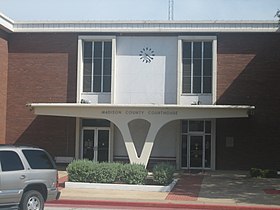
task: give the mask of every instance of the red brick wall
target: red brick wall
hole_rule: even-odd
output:
[[[0,30],[0,144],[4,144],[5,143],[6,131],[6,111],[7,105],[6,107],[7,99],[7,85],[8,65],[8,51],[7,34],[6,34]]]
[[[75,102],[76,96],[77,42],[77,34],[55,34],[57,33],[35,34],[12,34],[9,39],[9,64],[8,87],[7,124],[7,128],[6,143],[33,144],[37,145],[46,149],[54,155],[74,155],[75,131],[75,118],[37,116],[30,112],[26,106],[27,103],[40,102]]]
[[[218,35],[218,65],[217,74],[218,104],[232,104],[253,105],[256,107],[255,114],[248,119],[229,119],[217,120],[217,147],[216,156],[218,169],[247,169],[251,167],[280,168],[280,94],[280,35],[275,33],[241,33],[226,33]],[[226,147],[225,141],[226,137],[234,137],[234,148]]]

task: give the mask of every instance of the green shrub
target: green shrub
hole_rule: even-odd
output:
[[[278,177],[277,172],[276,170],[265,169],[255,168],[251,168],[250,170],[250,174],[252,177],[267,178],[276,178]]]
[[[262,170],[258,168],[251,168],[250,171],[250,175],[253,177],[262,177]]]
[[[132,164],[110,163],[105,162],[99,163],[87,160],[76,160],[68,165],[67,169],[69,181],[74,182],[79,182],[102,183],[107,183],[122,182],[130,184],[144,184],[148,173],[144,166],[145,165]]]
[[[175,170],[174,166],[171,165],[166,163],[161,163],[159,164],[154,166],[153,171],[153,180],[157,183],[163,185],[167,185],[171,183],[173,178],[173,173],[174,175]]]
[[[93,162],[85,159],[83,160],[75,160],[69,164],[67,168],[68,176],[69,181],[74,182],[90,182],[92,178],[92,174]]]
[[[125,164],[121,167],[120,180],[128,184],[145,184],[145,180],[148,174],[148,172],[145,167],[144,165],[138,164]]]
[[[99,163],[93,172],[94,172],[94,180],[92,180],[92,182],[101,183],[111,183],[115,182],[118,173],[118,169],[117,164],[113,163],[108,163],[102,162],[104,163]]]

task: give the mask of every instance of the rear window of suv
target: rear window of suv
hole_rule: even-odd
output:
[[[22,150],[23,153],[29,163],[30,167],[33,169],[55,169],[55,166],[53,162],[50,158],[48,154],[42,150]]]

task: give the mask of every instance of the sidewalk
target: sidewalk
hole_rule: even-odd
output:
[[[187,173],[181,174],[179,180],[171,192],[151,192],[112,190],[96,189],[79,189],[61,188],[61,198],[56,203],[64,204],[83,205],[112,205],[138,207],[143,206],[165,208],[179,208],[222,209],[280,209],[280,179],[270,179],[252,178],[242,171],[211,171],[209,172],[194,174]],[[67,175],[65,171],[59,173],[61,183],[67,181]]]

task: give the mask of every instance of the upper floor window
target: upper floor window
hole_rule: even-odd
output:
[[[111,85],[112,63],[112,41],[84,41],[83,46],[83,92],[111,92]]]
[[[183,73],[182,78],[182,93],[199,94],[205,94],[212,93],[212,78],[213,70],[212,65],[213,61],[212,42],[210,41],[183,41],[182,46],[182,62],[183,66],[182,73]]]

